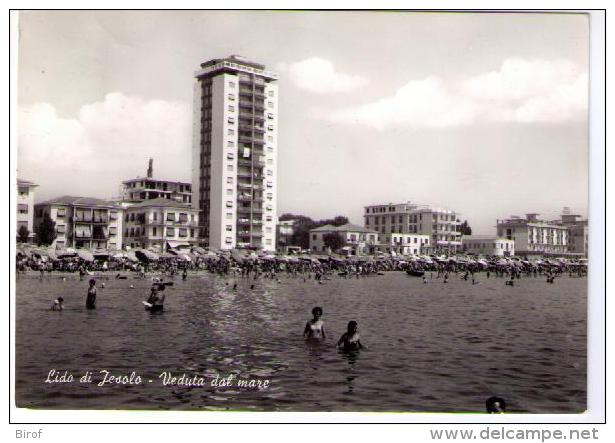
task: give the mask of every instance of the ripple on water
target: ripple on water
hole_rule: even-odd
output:
[[[150,280],[109,280],[99,294],[99,309],[91,313],[81,308],[88,282],[56,279],[19,279],[17,283],[16,360],[16,399],[19,406],[47,408],[194,409],[221,410],[236,409],[302,411],[318,410],[413,411],[482,411],[485,399],[495,391],[504,393],[510,411],[569,413],[586,410],[586,279],[559,279],[556,291],[540,279],[524,279],[513,295],[500,279],[480,278],[480,286],[452,278],[446,286],[431,278],[427,286],[400,273],[356,279],[333,278],[321,286],[313,280],[281,277],[281,283],[209,276],[180,281],[168,288],[164,314],[154,316],[144,312],[139,303],[149,292]],[[51,368],[70,370],[74,373],[105,368],[113,373],[134,371],[155,376],[163,371],[196,373],[206,378],[207,386],[180,390],[156,382],[143,386],[85,389],[51,388],[42,382]],[[302,341],[301,334],[313,306],[322,306],[329,339],[315,347]],[[358,321],[362,341],[370,348],[352,357],[337,352],[334,345],[350,320]],[[231,374],[247,379],[270,380],[270,389],[259,392],[230,387],[226,390],[212,388],[208,383],[216,377]],[[46,309],[58,293],[64,294],[67,310],[59,314]],[[237,291],[229,289],[236,280]]]

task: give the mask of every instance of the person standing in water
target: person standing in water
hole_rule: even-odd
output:
[[[358,323],[355,321],[350,321],[347,326],[347,331],[342,335],[337,343],[337,347],[342,347],[343,351],[347,352],[350,351],[356,351],[365,347],[360,343],[360,338],[358,332]]]
[[[89,309],[96,309],[96,296],[97,294],[96,283],[95,279],[90,279],[89,284],[86,301],[86,308]]]
[[[54,302],[51,308],[52,311],[62,311],[63,309],[63,304],[64,300],[63,297],[58,297]]]
[[[164,292],[165,286],[164,284],[153,285],[150,296],[147,302],[151,304],[151,306],[147,307],[146,306],[146,310],[153,312],[159,312],[163,311],[164,307],[165,296]]]
[[[326,336],[324,325],[324,323],[321,319],[323,312],[322,308],[317,306],[312,309],[313,318],[307,322],[303,334],[305,338],[310,339],[320,339],[324,340]]]

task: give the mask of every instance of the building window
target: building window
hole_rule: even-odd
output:
[[[234,159],[234,154],[233,152],[229,152],[228,154],[227,152],[227,159],[232,160]]]
[[[109,227],[109,234],[112,235],[116,235],[117,233],[117,227],[111,226],[113,227]]]
[[[234,166],[232,164],[228,164],[227,166],[227,170],[228,172],[232,172],[234,170]]]
[[[235,99],[235,95],[233,94],[228,94],[228,98],[230,101],[234,101]]]
[[[60,234],[64,234],[65,232],[65,225],[58,225],[57,228],[57,233]]]
[[[154,227],[152,229],[152,234],[153,236],[157,236],[157,229],[158,228]]]
[[[274,119],[274,114],[272,113],[268,113],[267,116],[268,119]]]
[[[58,208],[57,211],[57,217],[64,217],[66,214],[66,208]]]
[[[273,90],[269,90],[268,92],[268,96],[271,97],[275,96],[274,95],[274,91]]]
[[[228,141],[227,142],[227,147],[234,147],[235,145],[234,141],[230,140]]]
[[[232,219],[233,217],[233,213],[228,213],[227,211],[226,215],[226,219]]]
[[[235,122],[235,118],[231,116],[229,118],[228,116],[227,122],[230,124],[234,124]]]
[[[28,205],[26,204],[18,204],[18,212],[21,214],[28,214]]]
[[[233,202],[231,201],[227,201],[226,203],[226,207],[228,208],[232,208],[233,206]]]
[[[171,227],[168,227],[167,230],[167,236],[171,236],[171,237],[175,236],[175,228]]]
[[[233,90],[236,86],[235,82],[231,81],[228,84],[229,88],[233,88]]]
[[[232,196],[233,194],[233,189],[228,189],[227,188],[226,193],[228,196]]]
[[[232,231],[232,225],[226,225],[226,231]]]
[[[167,213],[167,221],[175,221],[175,213],[171,212]]]
[[[270,101],[269,102],[268,100],[267,105],[269,108],[273,108],[274,107],[274,103]]]
[[[109,219],[114,221],[117,220],[117,212],[115,211],[110,211],[109,214]]]
[[[235,107],[233,105],[229,105],[228,107],[228,111],[230,112],[234,112],[235,111]]]
[[[232,242],[232,238],[230,237],[226,237],[225,239],[225,243],[227,244],[231,244]]]
[[[188,230],[185,228],[180,228],[179,231],[179,237],[187,237],[188,233]]]

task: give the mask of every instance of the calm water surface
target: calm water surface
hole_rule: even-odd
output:
[[[320,285],[314,281],[282,277],[280,282],[225,278],[209,275],[178,278],[168,290],[163,314],[146,313],[140,302],[148,297],[151,280],[106,280],[106,288],[98,288],[97,311],[84,310],[87,282],[53,276],[44,279],[20,277],[17,282],[16,365],[16,400],[19,407],[54,409],[230,409],[282,411],[483,411],[485,398],[494,394],[505,397],[509,411],[539,413],[578,413],[586,410],[586,279],[563,277],[548,285],[543,277],[521,279],[514,288],[505,286],[503,279],[481,277],[478,286],[454,277],[446,284],[428,277],[428,284],[402,273],[392,272],[383,275],[350,280],[336,277]],[[338,352],[334,346],[349,320],[358,321],[361,340],[369,348],[352,357]],[[302,331],[315,305],[322,306],[328,339],[319,345],[304,342]],[[164,371],[201,377],[207,382],[205,387],[163,386],[159,374]],[[264,390],[209,385],[216,375],[270,382]],[[137,372],[144,384],[97,386],[102,368],[117,376]],[[66,384],[44,383],[50,369],[72,372],[76,380]],[[48,311],[52,301],[63,295],[66,309],[62,312]],[[91,370],[93,383],[78,383],[78,377]]]

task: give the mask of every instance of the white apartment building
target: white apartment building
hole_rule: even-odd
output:
[[[431,252],[444,252],[455,253],[461,246],[461,234],[458,230],[459,222],[457,221],[459,216],[457,212],[447,209],[409,203],[405,203],[367,206],[364,213],[365,227],[377,231],[381,236],[395,234],[420,234],[429,236]]]
[[[495,235],[472,235],[470,236],[464,236],[462,240],[463,247],[463,251],[470,254],[490,256],[515,256],[515,243],[513,239],[502,238]]]
[[[237,56],[206,61],[195,74],[193,146],[192,168],[193,176],[193,207],[199,211],[201,245],[221,249],[250,248],[274,251],[276,246],[277,180],[277,141],[279,124],[277,74],[265,70],[265,66]]]
[[[562,214],[560,223],[568,228],[568,252],[573,254],[582,256],[586,258],[588,257],[588,246],[589,234],[588,219],[580,219],[581,215]]]
[[[122,249],[122,214],[123,210],[120,206],[108,201],[94,198],[64,196],[34,205],[35,218],[34,223],[37,227],[43,220],[44,215],[48,214],[55,223],[56,238],[51,245],[59,249],[63,249],[67,247],[80,248],[117,250]]]
[[[196,246],[198,242],[198,211],[187,204],[180,203],[160,196],[160,198],[145,201],[131,205],[125,209],[124,218],[124,244],[133,248],[147,248],[154,247],[162,251],[184,247]]]
[[[525,218],[513,216],[511,218],[503,220],[497,220],[497,236],[515,241],[515,253],[518,255],[565,255],[568,251],[568,228],[558,222],[552,222],[539,220],[536,213],[528,213]]]
[[[34,188],[39,186],[29,181],[17,179],[17,218],[16,216],[17,223],[17,236],[19,239],[19,230],[23,225],[29,231],[28,242],[32,242],[35,236],[34,229]]]
[[[430,239],[430,235],[418,234],[394,233],[390,234],[380,234],[378,243],[375,247],[370,249],[370,254],[376,251],[385,253],[389,253],[393,252],[402,255],[419,255],[428,254],[431,252]]]

